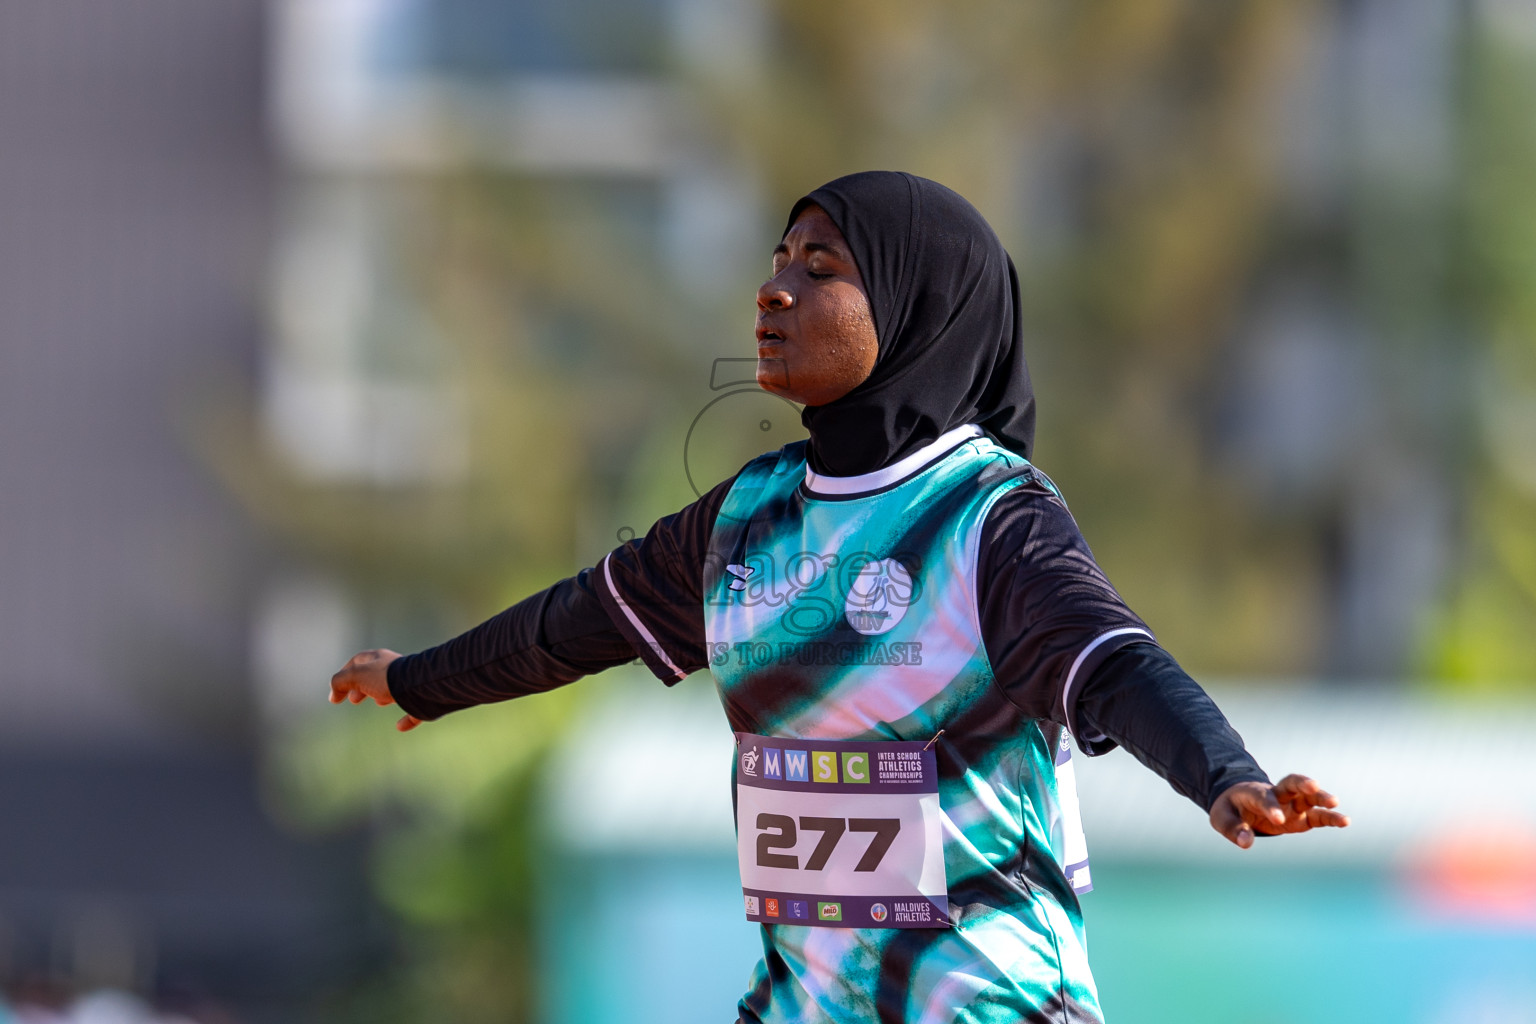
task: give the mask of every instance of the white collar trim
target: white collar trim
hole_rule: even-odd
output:
[[[837,477],[815,473],[808,465],[805,472],[805,486],[809,491],[820,494],[841,496],[858,494],[884,489],[915,475],[968,439],[983,436],[984,432],[978,424],[966,424],[946,432],[934,441],[888,467],[869,473],[853,476]]]

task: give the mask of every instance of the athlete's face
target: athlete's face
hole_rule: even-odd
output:
[[[772,277],[760,287],[757,297],[757,382],[761,388],[807,406],[821,406],[844,396],[871,374],[878,348],[875,327],[860,272],[839,229],[820,207],[812,205],[803,210],[773,254]]]

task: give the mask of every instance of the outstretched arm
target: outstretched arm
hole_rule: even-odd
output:
[[[1240,848],[1251,847],[1255,835],[1305,831],[1315,827],[1347,827],[1349,818],[1336,810],[1338,800],[1305,775],[1288,775],[1275,786],[1244,747],[1243,741],[1205,691],[1160,647],[1142,642],[1125,648],[1106,660],[1077,693],[1075,716],[1085,742],[1105,750],[1110,741],[1123,747],[1208,812],[1212,827]]]
[[[701,578],[710,532],[734,476],[675,514],[660,519],[646,535],[616,548],[603,562],[530,597],[446,643],[409,656],[383,649],[360,652],[332,677],[330,701],[359,703],[370,698],[382,705],[397,703],[406,714],[396,725],[403,732],[455,710],[552,689],[639,657],[662,679],[670,684],[705,664]]]
[[[1027,715],[1069,726],[1084,751],[1098,755],[1120,744],[1209,814],[1213,828],[1245,849],[1256,835],[1347,825],[1348,819],[1334,809],[1338,802],[1305,776],[1289,776],[1274,787],[1210,697],[1153,639],[1149,628],[1127,608],[1097,565],[1065,505],[1043,476],[1036,474],[997,499],[984,526],[978,570],[978,603],[985,649],[1004,694]]]
[[[398,703],[406,713],[396,725],[403,732],[455,710],[550,690],[635,658],[634,649],[615,628],[597,596],[590,590],[587,571],[531,596],[445,644],[406,657],[385,648],[360,652],[332,677],[330,701],[359,703],[370,698],[380,705]]]

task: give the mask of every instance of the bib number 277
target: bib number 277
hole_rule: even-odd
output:
[[[805,861],[804,870],[819,871],[824,868],[845,833],[871,833],[872,837],[862,856],[854,868],[856,872],[874,872],[900,832],[901,822],[898,818],[844,818],[801,816],[798,820],[798,830],[821,832],[821,837]],[[792,850],[798,843],[796,819],[788,815],[761,812],[757,817],[756,864],[762,867],[800,869],[799,856],[775,851]]]

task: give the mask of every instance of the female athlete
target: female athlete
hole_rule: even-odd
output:
[[[757,301],[757,380],[764,389],[801,404],[809,439],[760,456],[699,499],[601,560],[440,647],[403,657],[385,649],[358,653],[332,680],[331,701],[399,703],[403,731],[457,709],[553,688],[638,656],[668,685],[708,667],[740,747],[735,775],[745,911],[761,925],[764,955],[735,1013],[741,1022],[1097,1022],[1103,1019],[1085,953],[1078,895],[1091,885],[1071,774],[1071,737],[1090,756],[1121,745],[1209,813],[1211,826],[1242,849],[1260,835],[1348,825],[1334,798],[1300,774],[1272,784],[1214,704],[1129,610],[1095,563],[1055,485],[1030,463],[1035,405],[1022,347],[1018,283],[1011,260],[982,216],[955,192],[911,174],[867,171],[832,181],[796,202]]]

